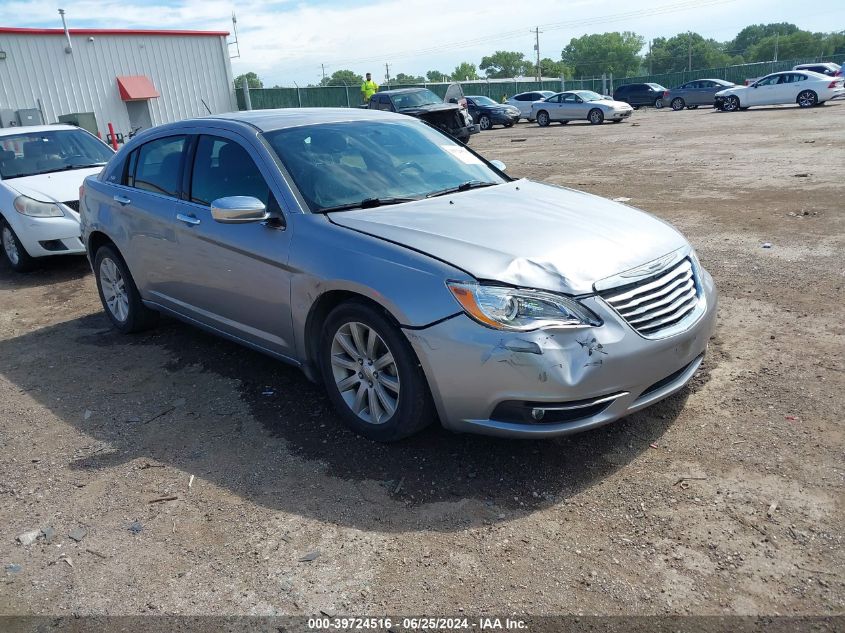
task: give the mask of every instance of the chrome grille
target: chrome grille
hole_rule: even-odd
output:
[[[663,333],[694,313],[699,305],[700,299],[695,270],[689,258],[685,258],[671,269],[658,275],[639,282],[607,290],[600,293],[603,299],[621,315],[637,332],[648,337],[658,337]]]

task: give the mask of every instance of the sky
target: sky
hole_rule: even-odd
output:
[[[234,74],[256,71],[266,86],[318,83],[323,73],[348,68],[360,74],[370,71],[378,82],[383,79],[387,62],[392,77],[400,72],[419,76],[434,68],[448,74],[463,60],[478,65],[482,57],[496,50],[517,50],[534,59],[534,28],[540,27],[540,56],[559,59],[561,50],[574,36],[627,29],[650,39],[690,30],[721,41],[732,39],[743,26],[757,23],[790,22],[810,31],[845,31],[845,3],[840,0],[815,0],[809,12],[803,3],[792,0],[629,0],[623,3],[609,0],[542,0],[539,5],[515,3],[511,0],[486,0],[483,6],[464,0],[322,0],[77,0],[61,3],[39,0],[0,0],[0,26],[25,27],[62,27],[57,7],[65,8],[69,28],[103,28],[232,30],[232,11],[237,14],[240,57],[231,60]]]

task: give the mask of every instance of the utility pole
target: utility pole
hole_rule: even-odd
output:
[[[778,60],[778,52],[779,36],[779,32],[776,32],[776,36],[774,52],[774,61],[777,62]]]
[[[386,79],[386,83],[389,88],[390,76],[389,64],[385,62],[386,75],[385,74]]]
[[[539,27],[536,27],[534,31],[535,35],[535,44],[534,48],[536,52],[536,71],[537,81],[541,81],[542,77],[540,63],[539,33],[540,35]]]
[[[690,31],[688,34],[688,72],[692,70],[691,64],[691,60],[692,38],[692,34]]]
[[[325,83],[326,75],[325,68],[325,64],[321,64],[322,75],[323,83]]]
[[[653,74],[652,46],[652,42],[653,41],[649,40],[649,48],[648,52],[649,60],[649,75]]]

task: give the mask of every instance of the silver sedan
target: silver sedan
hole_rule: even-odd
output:
[[[716,290],[686,239],[676,229],[642,211],[586,193],[507,176],[501,163],[490,161],[415,118],[374,110],[319,108],[241,112],[178,122],[144,131],[126,144],[97,177],[86,178],[81,198],[83,235],[106,316],[118,330],[129,333],[153,326],[162,312],[301,368],[312,380],[322,383],[345,425],[373,440],[394,442],[437,420],[451,431],[538,438],[595,428],[652,404],[683,388],[699,367],[715,323]]]
[[[607,120],[618,123],[631,116],[633,109],[629,104],[621,102],[588,90],[575,90],[577,91],[562,92],[538,102],[532,103],[532,116],[540,126],[544,127],[555,121],[565,124],[575,120],[585,120],[593,124],[600,124]]]

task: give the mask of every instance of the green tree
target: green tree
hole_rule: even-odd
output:
[[[652,41],[651,52],[645,55],[643,65],[655,74],[683,71],[687,69],[690,59],[692,63],[692,69],[707,68],[726,66],[739,60],[725,52],[725,45],[712,39],[706,39],[696,33],[682,33],[669,38],[657,38]]]
[[[424,78],[420,76],[414,76],[403,73],[398,73],[392,81],[391,83],[404,84],[421,84],[425,82]]]
[[[640,35],[626,31],[587,35],[572,39],[562,52],[562,62],[572,68],[575,77],[597,76],[603,73],[612,73],[618,77],[630,76],[639,70],[641,63],[640,53],[645,41]]]
[[[550,58],[544,58],[540,60],[541,74],[544,77],[549,77],[558,78],[562,76],[566,78],[572,77],[572,69],[561,61],[555,61]]]
[[[357,74],[350,70],[343,69],[333,72],[331,76],[326,77],[322,79],[319,85],[322,86],[360,86],[363,81],[363,76]]]
[[[840,41],[839,34],[812,33],[807,31],[798,30],[786,35],[770,35],[760,40],[750,47],[746,56],[749,61],[766,61],[773,60],[776,53],[778,59],[789,59],[821,57],[834,54]]]
[[[426,72],[426,77],[429,82],[439,83],[440,82],[444,82],[447,80],[447,76],[443,73],[439,71],[435,70],[430,70]]]
[[[523,53],[512,51],[497,51],[491,55],[483,57],[481,61],[480,68],[490,78],[511,78],[533,73],[531,61],[526,60]]]
[[[727,49],[731,54],[746,57],[750,49],[764,39],[777,34],[781,36],[789,35],[799,30],[797,26],[792,23],[782,23],[758,24],[748,26],[742,29],[732,41],[727,44]]]
[[[456,81],[476,80],[480,78],[477,69],[476,65],[468,62],[461,62],[454,70],[451,77]]]
[[[263,88],[263,83],[255,72],[248,72],[237,76],[234,80],[234,84],[236,88],[241,88],[244,80],[246,80],[249,88],[252,89],[258,89]]]

